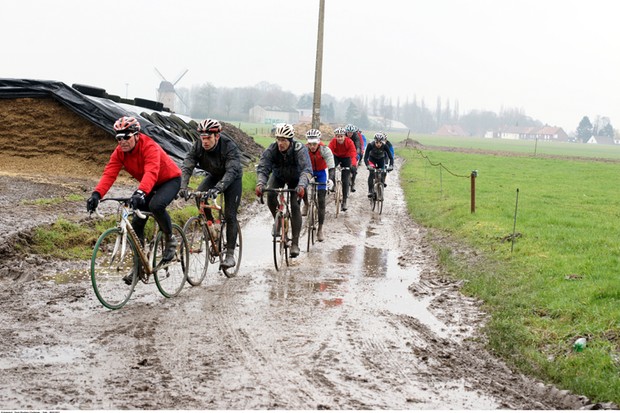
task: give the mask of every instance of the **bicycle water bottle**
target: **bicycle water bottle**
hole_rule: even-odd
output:
[[[215,234],[215,238],[218,239],[221,233],[221,221],[218,219],[213,225],[214,232]]]
[[[580,352],[584,350],[586,346],[587,341],[586,338],[581,337],[574,342],[573,346],[573,350],[577,352]]]
[[[207,227],[210,234],[213,239],[215,239],[217,238],[217,234],[214,224],[211,220],[208,220],[207,223]]]

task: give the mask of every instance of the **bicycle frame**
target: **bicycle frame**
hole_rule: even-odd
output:
[[[208,192],[194,192],[189,195],[189,198],[194,197],[200,198],[199,213],[203,217],[205,226],[209,219],[205,210],[210,209],[217,212],[217,216],[212,214],[215,221],[219,220],[223,224],[225,221],[222,211],[222,207],[217,202],[217,198],[207,198],[206,196]],[[213,236],[212,231],[207,230],[210,242],[213,249],[214,255],[220,257],[222,253],[220,246],[219,239]]]
[[[145,213],[139,210],[130,208],[124,199],[118,198],[108,198],[101,201],[115,201],[119,202],[118,212],[119,216],[119,220],[116,225],[121,231],[121,236],[116,241],[112,254],[115,255],[119,252],[118,248],[120,248],[120,257],[125,257],[127,250],[127,236],[129,236],[137,247],[137,253],[144,270],[145,277],[142,281],[145,283],[148,282],[148,275],[150,275],[162,267],[162,264],[154,267],[151,264],[153,257],[155,251],[153,247],[158,231],[158,225],[156,220],[154,220],[154,225],[153,237],[151,241],[143,246],[140,241],[128,218],[134,213],[142,219],[146,219],[153,214]],[[104,215],[95,210],[95,212],[100,218],[104,218]]]
[[[273,246],[274,260],[274,264],[277,271],[282,267],[282,261],[286,262],[287,267],[289,264],[288,256],[289,242],[288,233],[290,226],[290,221],[291,217],[290,210],[290,194],[297,192],[293,189],[290,189],[286,188],[266,188],[263,192],[275,192],[278,203],[276,210],[274,221]],[[262,196],[261,197],[261,203],[264,203]],[[278,225],[278,220],[281,220],[280,225]],[[280,265],[278,265],[278,261],[280,261]]]

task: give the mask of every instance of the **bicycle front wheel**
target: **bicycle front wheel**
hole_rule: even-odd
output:
[[[186,282],[189,263],[189,248],[186,236],[179,225],[173,223],[172,228],[172,235],[177,239],[177,247],[173,260],[166,262],[162,261],[165,248],[164,237],[160,230],[156,239],[154,248],[155,250],[153,257],[154,276],[156,284],[161,294],[168,298],[174,297],[178,295]]]
[[[384,183],[380,182],[376,185],[376,191],[377,205],[378,203],[377,209],[380,215],[382,213],[384,194],[384,189],[383,184]]]
[[[339,214],[342,201],[343,191],[342,187],[342,183],[343,182],[339,181],[335,183],[335,202],[336,210],[335,215],[337,218]]]
[[[208,235],[200,217],[195,216],[188,219],[183,229],[187,239],[189,247],[189,259],[187,277],[188,283],[193,286],[197,286],[201,284],[206,276],[209,262],[209,258],[210,253],[208,244],[209,240]]]
[[[276,271],[278,271],[283,267],[285,260],[288,266],[288,262],[287,251],[288,250],[287,243],[287,229],[285,223],[286,221],[283,214],[280,211],[276,216],[274,223],[275,228],[273,234],[273,253],[274,263]]]
[[[225,276],[229,278],[236,276],[238,272],[240,265],[242,257],[242,246],[243,248],[242,237],[241,229],[237,221],[237,238],[236,242],[234,246],[234,255],[235,267],[222,267],[222,270]],[[226,227],[227,223],[223,223],[221,227],[221,234],[220,238],[221,242],[221,246],[220,250],[221,254],[220,260],[224,258],[228,248],[228,241],[226,233]]]
[[[309,207],[307,219],[307,252],[309,252],[310,246],[314,245],[318,222],[318,210],[316,204],[313,202],[311,202]]]
[[[118,309],[127,303],[131,296],[138,280],[137,271],[139,260],[136,247],[130,237],[125,238],[126,242],[123,246],[123,236],[120,228],[110,228],[101,235],[95,244],[91,260],[91,280],[94,291],[101,304],[107,308],[114,310]],[[132,277],[131,285],[126,284],[123,278],[128,276]]]

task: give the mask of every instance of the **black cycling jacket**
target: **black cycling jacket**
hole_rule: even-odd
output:
[[[309,179],[313,172],[311,163],[307,147],[299,141],[292,140],[289,148],[285,153],[280,152],[276,142],[272,143],[262,154],[257,169],[257,184],[265,186],[272,172],[279,179],[288,182],[294,182],[298,180],[298,185],[305,188],[308,185]]]
[[[190,150],[184,160],[181,168],[182,172],[182,177],[181,188],[186,188],[195,167],[197,166],[204,170],[219,181],[216,187],[223,192],[233,181],[242,177],[243,170],[240,158],[240,151],[236,143],[231,139],[220,134],[220,139],[214,148],[208,151],[202,147],[202,142],[199,138],[194,142]]]

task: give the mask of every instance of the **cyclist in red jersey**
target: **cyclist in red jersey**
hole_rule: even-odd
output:
[[[350,169],[352,167],[357,165],[357,152],[354,142],[345,135],[345,130],[342,128],[338,128],[334,131],[335,137],[330,142],[328,146],[331,150],[334,156],[334,160],[335,166],[341,165],[341,167],[349,169],[343,169],[342,172],[343,196],[343,201],[341,207],[342,211],[346,211],[350,180]]]
[[[321,142],[321,132],[317,129],[309,129],[306,134],[308,150],[312,166],[315,182],[324,184],[317,186],[318,214],[318,221],[317,240],[320,242],[324,241],[323,225],[325,217],[325,201],[327,189],[333,187],[334,177],[334,159],[331,150]],[[307,194],[303,194],[305,203],[302,209],[302,216],[307,215],[308,208],[307,199]]]
[[[128,116],[123,116],[115,122],[113,127],[118,145],[112,154],[109,161],[105,167],[101,178],[87,202],[87,211],[92,212],[97,208],[99,201],[109,190],[123,168],[140,183],[130,199],[130,206],[136,209],[152,212],[164,234],[165,244],[165,250],[162,258],[169,261],[173,258],[178,243],[172,234],[172,222],[166,208],[176,196],[179,190],[181,182],[181,170],[162,148],[153,140],[141,131],[140,124],[136,118]],[[133,215],[132,226],[144,246],[144,231],[146,220]]]

